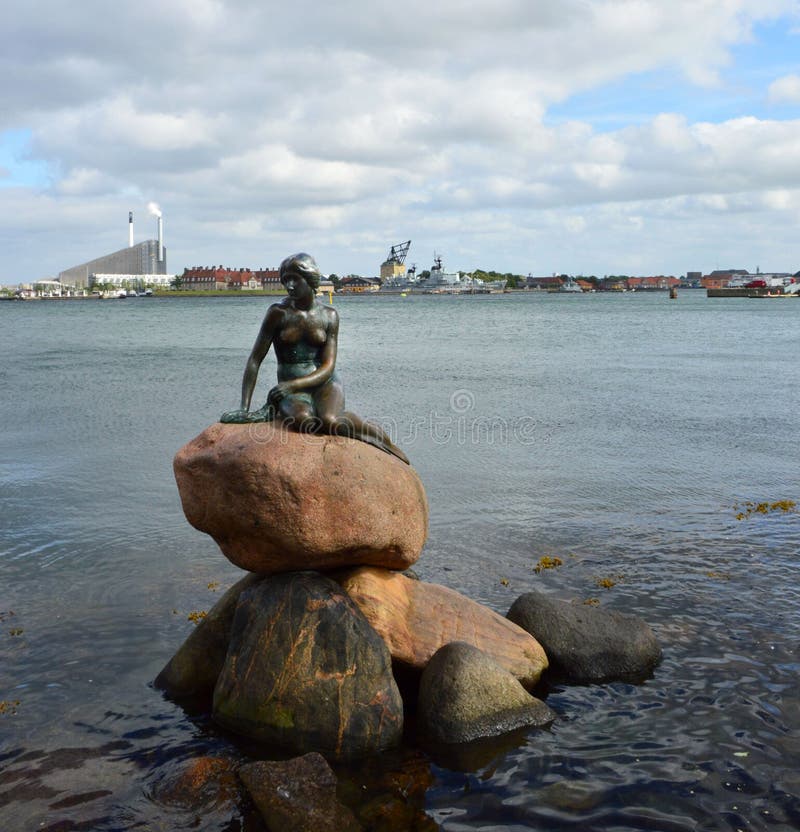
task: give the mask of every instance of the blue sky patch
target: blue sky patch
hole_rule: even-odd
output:
[[[29,128],[0,131],[0,187],[43,187],[49,183],[49,178],[48,164],[44,161],[31,158],[31,148],[32,132]]]
[[[716,123],[744,116],[754,116],[761,119],[782,119],[800,117],[800,108],[797,104],[775,103],[768,100],[769,84],[786,75],[800,73],[797,51],[800,46],[800,31],[789,27],[785,18],[767,25],[755,26],[751,41],[730,48],[731,62],[719,70],[720,84],[713,87],[705,87],[690,82],[678,66],[634,74],[604,85],[575,95],[549,108],[545,122],[554,125],[575,120],[590,123],[596,132],[610,132],[648,122],[661,113],[676,113],[685,116],[689,123],[708,121]]]

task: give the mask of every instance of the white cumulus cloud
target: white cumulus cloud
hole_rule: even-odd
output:
[[[796,104],[800,103],[800,75],[794,74],[790,74],[781,77],[772,82],[768,89],[768,96],[769,100],[775,103],[791,103]]]

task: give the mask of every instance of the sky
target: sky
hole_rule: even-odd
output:
[[[314,254],[323,273],[376,275],[392,244],[412,240],[407,262],[425,270],[439,254],[447,271],[482,269],[520,274],[673,275],[724,268],[795,272],[800,263],[800,0],[343,0],[334,3],[262,0],[141,0],[113,5],[104,0],[30,0],[4,6],[0,63],[0,284],[10,285],[57,275],[59,271],[128,245],[128,211],[134,211],[136,243],[157,234],[150,202],[162,209],[169,273],[193,266],[272,267],[297,250]]]

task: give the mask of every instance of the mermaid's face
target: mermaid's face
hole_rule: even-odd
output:
[[[301,275],[295,272],[288,272],[280,279],[290,297],[294,299],[300,299],[309,295],[313,295],[311,288],[305,278]]]

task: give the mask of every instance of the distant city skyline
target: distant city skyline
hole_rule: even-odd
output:
[[[407,262],[428,270],[437,252],[448,270],[490,269],[518,274],[677,275],[731,268],[793,273],[800,268],[800,74],[796,57],[800,43],[800,4],[795,0],[673,0],[564,0],[531,4],[516,0],[423,2],[356,4],[252,4],[239,0],[149,0],[111,7],[94,0],[73,7],[45,0],[6,9],[0,123],[0,285],[34,282],[127,245],[129,210],[135,213],[135,242],[156,238],[154,203],[162,210],[171,271],[209,262],[272,267],[297,249],[312,252],[324,273],[376,275],[392,244],[412,239]]]

